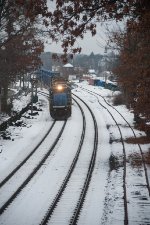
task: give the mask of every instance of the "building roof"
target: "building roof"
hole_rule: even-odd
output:
[[[89,69],[89,73],[95,73],[95,70],[93,69]]]
[[[73,65],[69,63],[66,64],[62,67],[69,68],[73,68]]]

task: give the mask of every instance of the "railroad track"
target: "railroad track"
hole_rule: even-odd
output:
[[[126,152],[125,143],[121,129],[120,125],[117,121],[113,114],[109,109],[109,107],[119,114],[118,115],[126,122],[126,123],[128,127],[129,127],[133,134],[135,139],[137,138],[137,137],[134,130],[127,120],[126,119],[116,108],[109,104],[103,96],[99,94],[89,90],[85,88],[82,88],[80,87],[82,90],[96,97],[97,100],[100,106],[102,106],[109,114],[112,118],[116,125],[120,134],[120,140],[122,144],[123,154],[123,168],[124,166],[123,175],[123,186],[124,194],[123,198],[124,202],[124,225],[128,225],[129,221],[128,214],[128,205],[127,186],[127,182],[126,178],[127,174],[127,165],[126,167],[127,161],[127,157]],[[149,182],[146,165],[144,157],[144,154],[140,145],[141,144],[137,144],[139,149],[144,170],[146,186],[149,195],[150,197],[150,189]],[[104,100],[105,104],[105,105],[100,102],[99,97],[100,97]]]
[[[80,195],[78,199],[77,203],[70,219],[70,225],[72,224],[76,224],[82,207],[84,202],[85,197],[87,193],[92,174],[94,168],[96,156],[98,141],[98,130],[96,120],[94,115],[90,108],[83,100],[78,97],[74,95],[76,99],[74,97],[74,100],[78,106],[80,110],[82,115],[83,123],[82,133],[80,139],[80,140],[76,154],[72,162],[69,170],[58,192],[49,208],[40,224],[41,225],[49,224],[47,223],[52,220],[51,219],[51,218],[55,212],[56,209],[58,204],[62,204],[64,203],[61,203],[62,194],[64,198],[64,192],[66,187],[69,186],[69,181],[74,171],[82,150],[83,143],[85,138],[86,128],[86,124],[87,124],[84,111],[83,110],[78,101],[80,101],[86,106],[90,113],[93,120],[94,128],[95,132],[94,136],[93,149],[90,160],[86,176],[80,192]],[[71,193],[71,190],[67,191]],[[54,220],[52,223],[56,224],[55,223]]]
[[[60,200],[67,186],[71,176],[75,168],[77,163],[80,156],[81,151],[83,147],[85,138],[87,134],[87,124],[84,112],[82,108],[79,103],[78,104],[79,99],[77,96],[74,100],[79,108],[82,114],[83,124],[81,135],[77,150],[67,174],[60,187],[57,193],[44,216],[43,219],[40,224],[47,224],[61,200]],[[96,156],[97,147],[98,141],[98,130],[96,121],[94,116],[90,108],[80,99],[80,103],[81,101],[85,108],[86,107],[88,112],[91,116],[91,122],[93,119],[93,128],[95,129],[93,139],[93,148],[91,145],[90,150],[90,152],[91,156],[89,157],[88,164],[88,168],[87,166],[86,171],[87,175],[84,178],[84,182],[83,182],[79,185],[82,186],[79,198],[77,202],[75,202],[76,205],[74,211],[70,220],[70,224],[75,224],[77,220],[81,210],[89,185],[94,167]],[[66,125],[66,121],[64,121],[61,131],[59,132],[58,139],[54,141],[53,145],[43,158],[42,158],[37,166],[24,181],[20,186],[1,207],[0,210],[1,217],[3,213],[6,212],[9,207],[9,206],[22,191],[37,172],[45,162],[54,148],[58,141],[62,133],[64,128]],[[2,183],[1,189],[10,182],[13,177],[17,172],[17,170],[12,173],[12,176],[11,176],[5,180],[6,181]],[[25,164],[28,159],[28,158],[24,160],[23,164]],[[88,147],[84,146],[84,150]],[[18,169],[22,167],[21,164]],[[54,120],[54,124],[56,123]]]
[[[7,208],[15,199],[19,194],[26,186],[29,182],[35,175],[39,169],[43,166],[44,163],[50,155],[52,151],[53,150],[62,134],[66,124],[66,121],[65,121],[58,135],[50,148],[47,152],[42,158],[38,164],[31,172],[23,182],[11,196],[6,201],[6,202],[1,205],[0,210],[0,216]],[[6,188],[7,182],[8,180],[13,179],[13,177],[19,170],[29,159],[37,150],[43,142],[49,133],[48,133],[44,139],[42,141],[38,147],[37,146],[27,158],[16,168],[15,169],[4,181],[2,186],[0,192],[4,190]],[[7,185],[11,185],[11,182],[10,184]],[[8,188],[9,190],[9,187]]]
[[[65,121],[59,124],[59,122],[54,121],[49,129],[45,135],[42,139],[37,145],[25,159],[6,177],[1,181],[0,186],[0,196],[1,200],[0,211],[0,215],[3,214],[4,211],[7,210],[8,206],[15,200],[20,193],[26,186],[39,170],[43,165],[52,152],[59,140],[65,128],[67,121]],[[57,127],[57,132],[54,132],[53,137],[54,138],[51,144],[50,142],[49,145],[50,146],[45,153],[40,153],[40,157],[41,157],[39,161],[35,163],[35,165],[30,172],[30,173],[25,175],[26,178],[24,179],[23,177],[23,180],[21,184],[14,190],[12,190],[12,193],[9,193],[5,200],[2,198],[3,194],[7,192],[6,190],[11,190],[11,188],[14,177],[18,176],[17,175],[23,167],[25,167],[29,160],[32,161],[32,156],[33,158],[35,154],[39,154],[38,151],[40,152],[40,149],[42,145],[54,129],[54,127]],[[20,174],[21,176],[23,175],[21,174]],[[59,128],[59,133],[58,131]]]
[[[50,127],[47,132],[41,140],[36,146],[24,160],[18,164],[18,166],[11,171],[0,183],[0,188],[2,188],[13,176],[27,161],[35,152],[39,147],[48,135],[52,129],[54,125],[56,122],[57,121],[53,121],[52,125]]]
[[[37,223],[41,225],[52,224],[57,224],[57,217],[61,222],[61,213],[62,209],[66,207],[66,202],[68,201],[69,208],[63,210],[63,214],[67,214],[68,222],[62,223],[65,224],[73,225],[77,224],[83,208],[86,197],[90,184],[95,164],[98,142],[98,128],[95,116],[94,115],[87,102],[80,98],[76,95],[74,95],[74,101],[76,105],[80,110],[82,117],[82,129],[80,138],[75,155],[70,164],[69,168],[66,173],[56,193],[52,198],[47,196],[49,203],[46,205],[44,205],[45,209],[45,214],[42,215],[43,219]],[[124,225],[127,225],[129,221],[128,216],[127,186],[126,173],[126,165],[127,161],[126,150],[122,132],[120,126],[114,116],[109,109],[112,106],[108,104],[108,109],[106,105],[101,103],[99,98],[98,94],[88,90],[84,89],[83,90],[95,96],[100,105],[110,114],[113,120],[116,125],[120,135],[120,139],[122,144],[123,154],[123,189],[124,197],[123,195],[124,209]],[[42,163],[36,167],[31,173],[28,177],[8,200],[8,201],[4,203],[0,209],[0,215],[4,214],[3,213],[15,199],[29,182],[32,178],[37,172],[45,163],[47,159],[52,152],[58,142],[58,140],[55,140],[50,151],[44,157],[40,162]],[[86,170],[83,172],[84,176],[80,174],[82,176],[83,176],[78,185],[77,193],[72,194],[74,187],[74,183],[76,183],[76,177],[79,172],[82,165],[81,161],[82,155],[86,156],[87,152],[88,146],[84,146],[88,130],[93,130],[94,132],[92,138],[93,143],[93,147],[90,145],[91,154],[87,161]],[[17,172],[15,168],[14,172],[6,178],[1,182],[0,193],[2,188],[10,182],[13,177]],[[61,128],[62,132],[66,125],[66,121],[65,120]],[[57,124],[54,120],[54,123],[50,129],[52,130],[53,126]],[[26,164],[26,161],[28,161],[28,156],[27,158],[23,164]],[[61,130],[59,134],[59,139],[61,136]],[[84,157],[82,160],[86,163]],[[75,199],[72,197],[76,195]],[[83,151],[85,147],[86,151]],[[23,166],[22,164],[19,169]],[[122,118],[124,116],[120,115]],[[47,94],[45,96],[49,96]],[[135,133],[133,129],[134,135]],[[47,135],[44,136],[47,137]],[[34,153],[31,154],[34,155]]]

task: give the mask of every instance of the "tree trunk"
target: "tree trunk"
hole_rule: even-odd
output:
[[[1,99],[1,111],[4,112],[8,113],[8,107],[7,103],[8,95],[8,85],[5,85],[3,91],[3,95]]]
[[[25,88],[25,82],[24,73],[22,77],[23,87],[23,91]]]

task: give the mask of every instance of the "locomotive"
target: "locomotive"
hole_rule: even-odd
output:
[[[70,117],[71,115],[71,103],[72,105],[71,90],[70,85],[68,81],[68,80],[63,77],[59,77],[55,76],[53,78],[52,76],[50,87],[50,114],[53,119],[60,120],[64,120]]]

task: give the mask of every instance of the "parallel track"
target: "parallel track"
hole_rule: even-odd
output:
[[[15,199],[19,194],[26,186],[29,182],[35,175],[42,166],[46,160],[50,155],[52,151],[56,145],[63,132],[66,125],[66,122],[68,121],[65,121],[56,139],[53,143],[53,144],[49,150],[46,154],[40,161],[38,164],[30,174],[19,187],[15,192],[15,193],[11,195],[11,197],[7,200],[3,206],[1,206],[0,211],[0,216],[7,208]]]
[[[92,155],[88,170],[88,171],[85,182],[84,183],[83,187],[81,191],[80,197],[77,204],[72,217],[70,221],[70,225],[74,225],[77,224],[77,221],[85,199],[89,186],[91,179],[95,164],[97,151],[98,143],[98,127],[95,116],[90,108],[86,103],[86,102],[82,100],[82,99],[77,96],[76,97],[82,101],[84,103],[89,110],[93,119],[94,125],[95,134],[94,137],[94,143]]]
[[[14,170],[10,172],[0,183],[0,188],[6,184],[6,182],[8,182],[17,171],[24,165],[27,161],[35,152],[46,138],[54,126],[56,122],[57,121],[53,121],[52,125],[51,126],[47,132],[41,140],[36,146],[30,153],[23,161],[19,163],[17,167],[13,169]]]
[[[103,99],[107,105],[116,111],[122,118],[126,123],[131,130],[133,134],[135,139],[137,139],[137,137],[134,130],[130,124],[120,112],[113,106],[109,104],[103,96],[99,94],[92,91],[90,91],[84,88],[81,89],[85,90],[90,93],[101,97],[102,99],[103,97]],[[146,164],[143,151],[140,144],[138,143],[137,143],[141,156],[142,161],[145,174],[145,176],[148,192],[150,197],[150,186],[148,176],[146,165]],[[108,109],[100,103],[99,98],[98,100],[99,104],[108,111]]]
[[[133,134],[135,138],[137,138],[135,133],[132,127],[131,126],[121,113],[114,107],[107,102],[103,96],[99,94],[89,90],[85,88],[80,88],[83,90],[89,93],[97,98],[98,102],[110,115],[114,121],[119,131],[121,139],[121,141],[123,149],[123,164],[124,168],[123,179],[123,183],[124,197],[123,195],[124,203],[124,225],[128,225],[128,205],[127,196],[126,179],[126,161],[127,163],[126,151],[124,142],[122,133],[120,127],[120,126],[117,122],[117,121],[113,115],[107,107],[102,104],[99,100],[98,96],[102,98],[108,106],[114,109],[122,118],[126,123],[130,129],[131,129]],[[150,195],[150,189],[148,177],[146,165],[145,164],[144,155],[140,145],[138,144],[137,144],[139,148],[141,155],[141,157],[145,174],[145,178],[149,195]]]
[[[50,148],[33,170],[24,181],[18,188],[9,198],[1,207],[0,210],[0,216],[8,207],[15,199],[19,194],[25,187],[29,182],[35,175],[37,172],[42,166],[47,159],[48,158],[55,147],[61,136],[65,128],[67,121],[68,120],[65,120],[62,127],[61,128],[57,136],[57,137],[54,141],[51,147]],[[29,160],[44,141],[48,135],[50,133],[56,122],[57,121],[54,121],[49,129],[42,139],[32,151],[15,169],[2,181],[1,181],[0,185],[0,189],[6,185],[7,185],[7,183],[28,160]]]
[[[98,129],[95,117],[93,113],[87,104],[81,99],[78,96],[74,95],[77,98],[84,103],[90,112],[91,115],[93,119],[94,127],[95,131],[94,140],[94,145],[92,154],[89,166],[87,173],[86,178],[83,185],[80,196],[78,200],[77,204],[75,208],[72,216],[70,220],[70,225],[72,224],[76,224],[82,207],[84,202],[85,197],[87,193],[91,178],[95,163],[96,157],[97,148],[98,142]],[[61,198],[66,187],[73,172],[80,154],[85,137],[86,121],[84,112],[79,103],[74,99],[74,100],[78,106],[82,114],[83,122],[83,128],[81,136],[80,141],[77,152],[73,160],[69,170],[59,190],[52,203],[48,209],[43,219],[40,224],[41,225],[45,225],[49,222],[51,217],[57,206],[58,202],[61,202]]]

